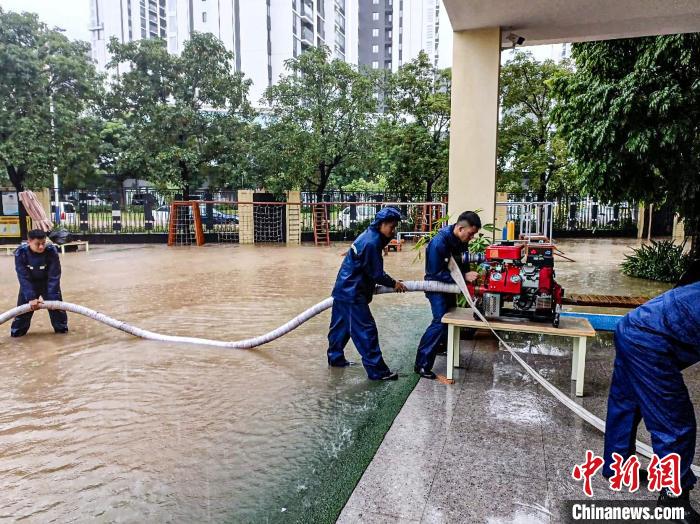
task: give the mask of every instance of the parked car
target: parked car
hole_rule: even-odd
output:
[[[142,206],[148,203],[152,205],[158,204],[158,199],[156,195],[151,193],[135,193],[131,199],[131,205],[136,206]]]
[[[61,201],[58,207],[60,215],[60,221],[74,224],[76,221],[76,212],[75,207],[73,203],[69,202]],[[57,207],[55,202],[51,202],[51,219],[53,220],[56,214]]]
[[[212,211],[213,221],[213,225],[232,224],[239,224],[239,219],[238,215],[227,213],[225,213],[214,207]],[[158,208],[154,211],[154,221],[158,224],[165,224],[168,222],[170,213],[170,205],[165,205]],[[200,204],[200,212],[203,222],[206,222],[206,204]]]
[[[377,206],[371,205],[359,205],[354,207],[356,211],[356,216],[351,220],[351,206],[345,207],[339,214],[337,224],[337,228],[340,230],[345,229],[349,229],[357,224],[374,218],[377,212]]]
[[[79,205],[80,201],[86,201],[90,205],[98,206],[103,205],[109,204],[108,200],[97,196],[92,194],[82,194],[78,196],[71,196],[67,198],[67,201],[75,205],[75,206]]]

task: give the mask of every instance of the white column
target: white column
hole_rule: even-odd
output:
[[[498,118],[498,98],[500,63],[500,27],[454,32],[453,51],[450,150],[449,163],[449,212],[453,222],[462,211],[481,209],[480,215],[483,223],[493,222],[495,215],[496,187],[496,157]]]

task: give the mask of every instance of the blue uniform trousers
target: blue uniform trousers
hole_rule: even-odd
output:
[[[367,303],[356,303],[346,302],[335,299],[333,304],[330,327],[328,337],[329,344],[328,353],[328,361],[330,365],[338,365],[345,362],[344,349],[350,338],[361,355],[363,364],[369,378],[375,380],[388,375],[390,371],[383,359],[379,345],[377,327]]]
[[[425,294],[430,302],[432,314],[432,321],[421,338],[417,352],[415,364],[416,368],[423,368],[428,371],[432,370],[437,353],[446,349],[448,326],[440,321],[446,312],[451,308],[456,306],[456,295],[450,294],[429,292]]]

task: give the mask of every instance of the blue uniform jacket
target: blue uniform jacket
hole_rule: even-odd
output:
[[[15,250],[15,267],[20,286],[20,292],[27,301],[35,300],[43,293],[46,294],[42,297],[48,300],[57,300],[60,296],[60,288],[61,266],[57,248],[52,245],[47,245],[45,251],[40,254],[32,251],[27,244]]]
[[[332,293],[333,298],[344,302],[359,303],[370,303],[373,297],[376,284],[394,288],[396,281],[384,272],[382,252],[384,247],[392,240],[379,233],[379,226],[381,221],[394,216],[400,217],[399,212],[392,208],[385,208],[380,211],[370,226],[354,242],[348,252],[340,268]]]
[[[464,254],[468,252],[468,243],[461,242],[454,234],[454,225],[449,225],[440,229],[438,233],[431,239],[426,249],[425,280],[437,281],[447,283],[454,283],[448,268],[449,259],[452,255],[461,268]]]
[[[672,289],[658,296],[627,314],[620,322],[617,329],[618,336],[622,337],[622,343],[629,343],[673,355],[682,368],[700,360],[700,282],[694,283]]]

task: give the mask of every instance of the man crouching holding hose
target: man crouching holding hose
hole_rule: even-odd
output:
[[[370,225],[354,242],[348,252],[340,268],[332,294],[334,300],[328,337],[329,347],[327,352],[329,365],[333,367],[345,367],[355,364],[344,357],[344,348],[351,338],[362,358],[362,362],[370,380],[398,380],[398,374],[390,370],[383,359],[379,345],[377,327],[369,307],[376,285],[380,285],[392,288],[397,292],[405,292],[406,288],[402,281],[396,281],[383,271],[383,249],[390,241],[402,216],[397,209],[389,207],[379,211]]]

